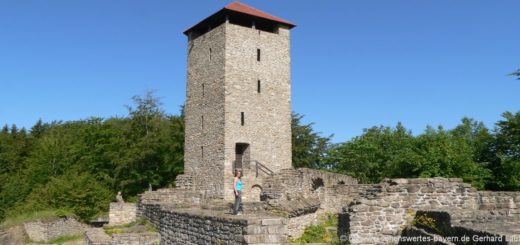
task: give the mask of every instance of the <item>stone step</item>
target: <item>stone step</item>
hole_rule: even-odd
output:
[[[285,219],[283,218],[274,217],[270,217],[268,218],[250,218],[248,219],[248,223],[251,225],[261,225],[265,226],[272,225],[285,225],[286,223]]]
[[[287,238],[285,235],[275,234],[263,234],[261,235],[244,235],[244,238],[247,244],[276,244],[287,243]]]
[[[250,235],[269,234],[278,234],[282,235],[286,233],[287,231],[287,226],[282,224],[278,224],[280,225],[249,225],[246,229],[246,234]]]

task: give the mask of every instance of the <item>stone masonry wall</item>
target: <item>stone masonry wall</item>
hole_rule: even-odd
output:
[[[131,233],[117,234],[113,234],[112,238],[111,245],[159,245],[161,240],[159,234],[155,232],[148,232],[144,233]]]
[[[68,218],[58,218],[53,220],[47,221],[36,221],[24,223],[24,227],[25,231],[31,240],[36,241],[41,241],[45,242],[50,240],[64,236],[81,235],[88,227],[88,226],[77,221],[76,219],[67,217]]]
[[[300,196],[304,198],[314,198],[319,199],[323,204],[329,195],[332,197],[332,192],[328,192],[327,189],[334,189],[338,186],[357,186],[357,180],[347,175],[338,174],[329,172],[304,168],[297,169],[284,169],[274,176],[265,180],[262,194],[264,199],[279,199],[284,200],[291,199],[296,196]]]
[[[247,226],[247,222],[243,220],[213,216],[210,215],[206,216],[199,214],[191,214],[187,212],[177,212],[173,211],[163,211],[162,213],[160,230],[161,236],[161,244],[167,245],[170,244],[244,244],[244,230]]]
[[[110,203],[109,216],[109,225],[121,225],[130,223],[136,221],[136,217],[137,207],[135,203],[121,203],[113,202],[115,203]]]
[[[281,171],[276,175],[265,180],[263,188],[262,199],[267,202],[268,206],[272,211],[288,218],[287,225],[287,234],[293,237],[297,237],[301,235],[306,227],[317,223],[317,218],[319,214],[325,212],[338,213],[347,201],[345,200],[352,200],[357,197],[357,180],[350,176],[312,169],[301,168],[299,169],[286,169]],[[344,190],[341,193],[338,189]]]
[[[225,32],[225,25],[220,25],[212,30],[188,42],[187,82],[185,112],[185,147],[184,158],[185,178],[190,180],[190,189],[198,191],[208,197],[223,197],[224,187],[224,118],[225,88],[224,80],[225,48],[226,39]]]
[[[275,172],[292,167],[291,140],[291,93],[290,60],[290,33],[288,29],[280,28],[278,33],[273,33],[233,24],[224,24],[226,28],[225,93],[225,171],[226,189],[231,190],[233,181],[232,164],[236,157],[235,148],[237,143],[244,143],[249,144],[249,160],[256,160]],[[225,195],[225,199],[233,200],[233,191],[228,191]],[[249,190],[253,181],[245,182],[245,188]],[[244,125],[241,125],[241,112],[244,112]],[[260,50],[260,61],[257,60],[257,50]],[[260,81],[260,94],[258,90],[258,81]],[[245,192],[246,198],[250,192]],[[252,175],[245,178],[252,179]]]
[[[352,244],[376,244],[380,243],[393,244],[404,228],[409,225],[417,210],[445,210],[454,216],[454,220],[461,219],[471,220],[476,219],[476,215],[482,215],[482,210],[495,210],[488,215],[518,216],[520,194],[512,192],[478,192],[467,183],[463,183],[461,179],[431,178],[429,179],[397,179],[389,180],[379,185],[372,185],[370,195],[365,194],[347,207],[349,219],[350,237]]]
[[[110,236],[108,236],[102,228],[90,228],[92,229],[88,229],[85,233],[85,237],[84,244],[87,245],[111,245],[112,240]]]

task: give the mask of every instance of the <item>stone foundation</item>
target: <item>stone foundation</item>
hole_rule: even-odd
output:
[[[158,233],[154,232],[148,232],[146,233],[133,233],[117,234],[113,234],[112,239],[111,245],[159,245],[161,240],[160,236]]]
[[[286,169],[270,177],[259,178],[255,180],[262,189],[260,202],[244,202],[244,216],[233,216],[226,214],[231,204],[222,199],[205,199],[201,193],[187,189],[187,185],[182,184],[186,189],[167,189],[144,193],[140,197],[138,205],[138,215],[146,218],[159,228],[163,244],[194,244],[218,242],[231,244],[242,243],[249,244],[261,241],[272,244],[279,244],[288,237],[299,237],[307,226],[318,223],[319,214],[326,213],[339,214],[338,235],[349,235],[351,244],[394,244],[405,231],[415,234],[423,231],[410,228],[416,213],[420,211],[436,211],[449,213],[452,223],[463,229],[471,229],[477,232],[503,235],[506,228],[508,234],[520,234],[519,224],[520,212],[520,192],[500,192],[478,191],[458,178],[389,179],[379,184],[358,184],[356,179],[349,176],[310,169]],[[282,223],[275,228],[256,227],[259,217],[273,217]],[[248,231],[261,232],[250,237]],[[268,229],[277,233],[271,234]]]
[[[119,203],[115,202],[117,203],[110,203],[109,216],[109,225],[113,226],[116,225],[121,225],[130,223],[136,221],[137,209],[137,207],[135,203]]]
[[[397,244],[396,239],[400,236],[401,232],[411,225],[417,211],[424,210],[443,210],[451,215],[453,221],[462,227],[470,227],[464,224],[472,224],[470,229],[476,229],[481,232],[488,230],[493,230],[493,223],[501,223],[500,229],[507,230],[509,226],[507,222],[518,225],[518,197],[520,193],[512,192],[479,192],[460,179],[431,178],[429,179],[398,179],[388,180],[381,184],[372,186],[354,202],[346,206],[344,210],[348,218],[348,225],[350,232],[351,244]],[[513,231],[520,235],[520,229]]]
[[[67,236],[82,235],[88,226],[79,222],[75,219],[70,217],[65,218],[57,218],[52,220],[46,221],[37,221],[24,223],[24,228],[26,233],[31,240],[41,242],[46,242],[60,237]]]

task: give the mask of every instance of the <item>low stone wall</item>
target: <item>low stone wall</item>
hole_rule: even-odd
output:
[[[85,233],[85,237],[84,244],[87,245],[111,245],[111,237],[106,234],[102,228],[90,228],[92,229],[88,229]]]
[[[350,237],[352,244],[376,244],[380,241],[391,245],[399,237],[404,228],[411,224],[416,211],[421,210],[446,210],[451,216],[454,222],[461,224],[469,224],[473,226],[491,226],[491,222],[498,223],[518,223],[515,219],[519,218],[520,208],[520,192],[502,192],[476,191],[469,183],[464,183],[458,178],[420,178],[416,179],[391,179],[377,185],[367,185],[369,188],[359,188],[358,197],[353,201],[343,197],[343,201],[351,201],[344,209],[349,225],[342,225],[350,228]],[[344,187],[343,193],[354,193],[355,187]],[[340,193],[343,187],[335,188],[335,193]]]
[[[295,196],[300,196],[306,198],[317,198],[321,200],[325,199],[325,189],[338,185],[357,185],[357,180],[349,176],[330,172],[303,168],[299,169],[285,169],[273,176],[265,179],[263,188],[262,199],[291,199]]]
[[[295,237],[299,237],[307,226],[317,223],[317,214],[321,212],[327,212],[338,213],[348,200],[353,200],[357,195],[352,193],[356,193],[357,180],[349,176],[340,174],[323,171],[304,168],[298,169],[285,169],[273,176],[265,179],[261,199],[267,203],[267,209],[274,213],[288,218],[288,235]]]
[[[200,213],[180,212],[171,210],[169,211],[163,210],[161,217],[160,233],[161,235],[161,244],[242,244],[245,242],[244,237],[247,226],[247,221],[243,219],[238,219],[226,217],[221,217],[210,215],[205,215]]]
[[[379,190],[359,198],[356,202],[349,206],[347,211],[349,216],[350,239],[352,244],[376,244],[380,243],[391,244],[395,244],[395,238],[400,236],[403,229],[412,222],[416,210],[446,209],[455,210],[477,210],[479,206],[479,196],[477,191],[468,184],[463,183],[461,179],[429,178],[431,179],[399,179],[389,180],[378,186],[374,186],[371,190]]]
[[[311,225],[315,225],[317,222],[317,217],[318,213],[317,212],[313,212],[295,217],[288,218],[287,221],[287,235],[291,237],[296,238],[300,237],[303,233],[305,229],[305,228]]]
[[[131,233],[117,234],[113,234],[111,245],[159,245],[161,239],[159,233],[153,232],[147,232],[145,233]]]
[[[115,202],[117,203],[110,203],[109,216],[109,225],[121,225],[130,223],[136,221],[137,209],[137,207],[135,203],[119,203]]]
[[[483,191],[479,191],[479,210],[498,211],[494,213],[500,214],[499,211],[503,210],[507,211],[505,215],[520,218],[520,192],[501,192]]]
[[[36,221],[24,223],[24,228],[26,233],[31,240],[35,241],[44,242],[64,236],[82,235],[88,226],[79,222],[75,219],[70,217],[65,218],[58,218],[47,221]]]

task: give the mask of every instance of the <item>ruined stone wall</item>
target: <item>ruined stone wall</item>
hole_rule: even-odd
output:
[[[479,210],[488,210],[491,214],[498,215],[504,215],[513,217],[520,218],[520,192],[501,192],[483,191],[479,191]]]
[[[316,224],[318,215],[325,212],[338,213],[348,200],[352,200],[357,197],[360,190],[357,180],[350,176],[312,169],[301,168],[299,169],[288,169],[280,171],[278,174],[265,180],[264,185],[264,190],[262,194],[262,199],[268,204],[267,207],[273,212],[288,218],[287,225],[288,235],[295,237],[300,236],[303,232],[305,227],[311,225]]]
[[[146,218],[151,222],[158,227],[160,224],[160,218],[159,214],[160,206],[163,205],[171,207],[181,208],[200,207],[201,203],[204,199],[202,197],[203,195],[196,191],[184,189],[177,189],[168,188],[164,189],[160,189],[155,191],[148,191],[139,195],[137,205],[137,217],[141,217]]]
[[[79,222],[73,218],[65,217],[67,218],[57,218],[52,220],[46,221],[36,221],[24,223],[24,228],[26,233],[32,241],[41,241],[45,242],[54,239],[64,236],[81,235],[88,227],[88,226]]]
[[[85,234],[84,244],[87,245],[111,245],[111,241],[112,241],[111,237],[106,234],[102,228],[91,228],[86,231]]]
[[[159,234],[155,232],[147,232],[143,233],[129,233],[117,234],[113,234],[112,238],[111,245],[159,245],[161,240]]]
[[[136,217],[137,207],[135,203],[121,203],[113,202],[115,203],[110,203],[109,214],[109,225],[118,225],[127,224],[136,221]]]
[[[465,211],[472,210],[478,210],[480,205],[479,200],[479,194],[470,184],[464,183],[459,179],[432,178],[430,179],[396,179],[387,181],[379,185],[375,185],[369,189],[371,194],[366,194],[358,199],[348,208],[349,224],[351,244],[374,244],[381,243],[392,244],[396,243],[394,238],[399,237],[404,228],[410,224],[417,210],[450,210],[453,212],[457,210]]]
[[[225,59],[225,25],[220,25],[214,29],[188,42],[188,65],[185,113],[185,150],[184,157],[185,173],[190,179],[190,188],[198,191],[207,197],[222,197],[224,184],[224,127],[225,75],[224,71]]]
[[[342,212],[344,206],[362,197],[370,196],[373,191],[378,191],[376,185],[370,184],[358,184],[348,183],[346,184],[339,184],[325,189],[325,193],[321,203],[321,209],[331,213],[337,214]]]
[[[262,194],[265,199],[291,199],[297,196],[305,198],[314,198],[318,199],[323,203],[328,196],[333,197],[331,192],[327,189],[333,189],[337,186],[357,186],[357,180],[347,175],[345,175],[318,170],[303,168],[298,169],[284,169],[274,176],[265,180]],[[346,192],[341,193],[346,195]]]
[[[206,216],[199,214],[191,214],[186,212],[164,211],[162,213],[160,230],[161,236],[161,244],[243,244],[244,240],[244,230],[247,226],[247,222],[244,220],[239,220],[230,218],[211,216],[210,215]]]
[[[287,235],[293,238],[297,238],[301,236],[304,232],[305,228],[311,225],[316,225],[318,220],[317,219],[318,213],[316,212],[310,212],[312,213],[307,213],[299,216],[287,218]]]
[[[233,24],[226,24],[226,46],[225,85],[226,89],[225,108],[225,162],[226,186],[227,190],[232,190],[232,164],[236,157],[235,152],[236,143],[249,143],[249,160],[258,161],[275,172],[292,167],[291,140],[291,103],[290,52],[290,33],[288,29],[280,28],[278,33],[273,33]],[[229,200],[233,199],[233,191],[227,191],[225,198]],[[253,182],[249,181],[245,185],[246,190],[251,190]],[[244,125],[241,124],[241,112],[244,112]],[[260,61],[257,60],[257,50],[260,50]],[[258,81],[260,81],[260,94],[258,90]],[[249,179],[253,179],[252,175],[245,175]],[[245,191],[246,199],[249,193]]]

